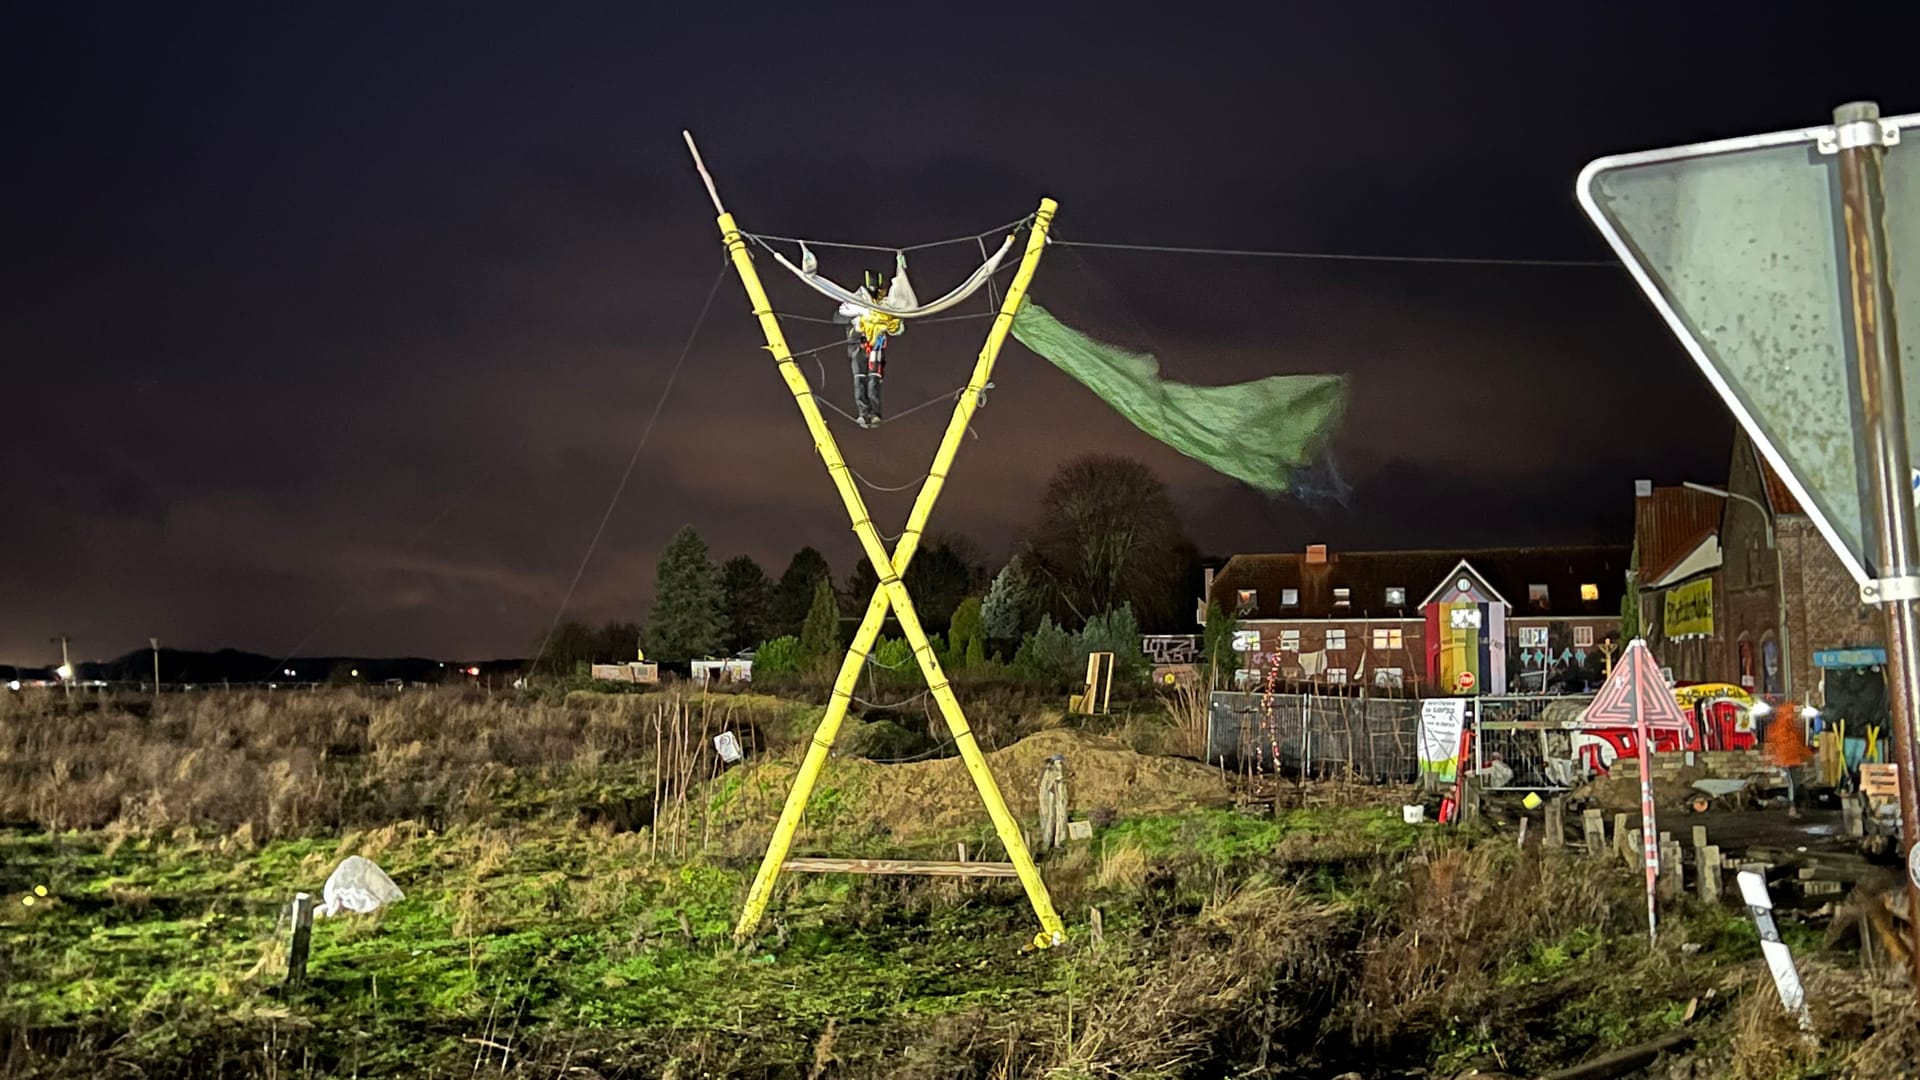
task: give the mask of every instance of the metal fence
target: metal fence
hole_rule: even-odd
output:
[[[1419,776],[1418,735],[1421,711],[1420,700],[1247,693],[1218,691],[1209,697],[1208,762],[1235,771],[1385,783],[1413,783]],[[1573,786],[1578,780],[1573,743],[1579,717],[1591,697],[1516,696],[1468,699],[1468,723],[1472,736],[1468,767],[1481,775],[1489,789],[1554,790]]]
[[[1272,695],[1214,691],[1209,702],[1208,755],[1210,763],[1238,771],[1384,783],[1413,782],[1418,772],[1417,733],[1420,709],[1417,699],[1367,699],[1300,694]]]
[[[1581,713],[1592,700],[1590,696],[1479,697],[1470,703],[1471,768],[1482,776],[1487,790],[1562,790],[1575,786],[1580,779],[1574,742]],[[1498,765],[1512,770],[1509,778]]]

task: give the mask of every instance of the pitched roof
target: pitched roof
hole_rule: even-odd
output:
[[[1635,537],[1639,550],[1639,576],[1642,581],[1657,580],[1698,548],[1707,537],[1719,532],[1726,501],[1718,496],[1679,486],[1654,487],[1652,495],[1637,497],[1635,503]]]
[[[1763,456],[1756,454],[1763,480],[1763,486],[1768,500],[1777,514],[1801,514],[1805,512],[1798,501]]]
[[[1304,552],[1234,555],[1216,575],[1212,598],[1231,614],[1239,590],[1255,591],[1253,610],[1243,618],[1421,617],[1421,603],[1464,561],[1491,587],[1508,600],[1516,615],[1617,614],[1624,591],[1630,548],[1615,546],[1378,552],[1329,552],[1324,562],[1309,563]],[[1529,604],[1530,588],[1538,584],[1547,588],[1547,606],[1539,608]],[[1405,590],[1399,606],[1387,603],[1389,588]],[[1582,587],[1594,585],[1599,596],[1593,601],[1582,600]],[[1298,603],[1283,605],[1283,592],[1294,589]],[[1338,608],[1336,590],[1346,589],[1348,605]]]

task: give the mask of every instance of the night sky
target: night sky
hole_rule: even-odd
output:
[[[0,660],[44,664],[64,631],[87,658],[162,644],[309,654],[524,655],[560,604],[721,264],[712,211],[679,136],[691,127],[730,207],[748,230],[898,246],[972,234],[1059,199],[1058,236],[1072,240],[1431,256],[1608,259],[1571,194],[1577,170],[1598,155],[1823,122],[1840,102],[1873,97],[1889,114],[1920,109],[1887,4],[1853,12],[1886,52],[1852,72],[1814,5],[1592,4],[1383,3],[1274,5],[1249,21],[1197,5],[590,5],[247,5],[35,5],[0,26],[7,146],[0,182],[4,509],[0,514]],[[1003,555],[1055,464],[1090,449],[1137,456],[1172,484],[1204,552],[1628,540],[1633,478],[1722,480],[1732,431],[1724,410],[1621,270],[1268,260],[1053,249],[1035,281],[1034,296],[1117,343],[1156,351],[1169,378],[1219,384],[1281,372],[1351,372],[1354,405],[1332,452],[1346,494],[1267,500],[1155,444],[1046,362],[1011,345],[934,521]],[[567,614],[645,618],[657,549],[689,523],[724,557],[746,552],[776,576],[799,545],[818,545],[843,579],[858,553],[836,498],[729,274]],[[964,383],[984,321],[904,336],[889,352],[888,409],[896,413]],[[871,433],[837,425],[854,465],[882,485],[918,478],[946,421],[935,407]],[[959,249],[913,263],[922,296],[943,292],[970,265]],[[830,306],[760,259],[780,309],[825,317]],[[905,517],[911,494],[868,496],[884,533]],[[845,360],[826,353],[827,393],[850,408]],[[823,251],[823,270],[845,282],[874,264]],[[835,328],[792,323],[796,348],[832,341]]]

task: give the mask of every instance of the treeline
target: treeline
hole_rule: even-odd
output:
[[[1037,677],[1070,676],[1090,651],[1112,651],[1128,666],[1144,665],[1137,640],[1143,631],[1191,632],[1197,557],[1163,481],[1139,461],[1090,454],[1063,465],[1050,480],[1034,521],[1022,533],[1008,562],[993,568],[970,538],[950,533],[928,535],[903,576],[921,622],[949,667],[1000,663]],[[795,552],[776,581],[750,556],[739,555],[717,564],[707,542],[689,525],[675,535],[657,560],[654,604],[646,624],[622,620],[596,628],[575,622],[559,626],[539,655],[538,671],[566,675],[585,663],[633,659],[641,649],[652,660],[673,664],[755,650],[756,675],[806,671],[836,665],[878,584],[878,575],[863,556],[838,584],[827,558],[811,546]],[[891,613],[874,661],[887,667],[914,662]]]

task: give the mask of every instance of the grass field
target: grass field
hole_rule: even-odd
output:
[[[992,765],[1016,813],[1031,823],[1039,762],[1066,754],[1075,811],[1098,822],[1094,838],[1049,857],[1042,868],[1071,935],[1066,949],[1023,951],[1036,926],[1015,883],[789,875],[757,940],[736,948],[731,927],[818,707],[768,696],[586,695],[544,700],[426,693],[386,697],[332,692],[115,703],[8,697],[0,707],[0,1009],[8,1076],[468,1076],[1037,1077],[1444,1075],[1475,1067],[1526,1076],[1686,1026],[1698,1076],[1897,1075],[1870,1071],[1918,1047],[1913,1021],[1834,957],[1808,964],[1822,1042],[1806,1050],[1780,1015],[1750,925],[1734,908],[1669,910],[1662,949],[1648,952],[1637,880],[1614,861],[1515,848],[1510,834],[1405,826],[1396,791],[1305,787],[1302,805],[1254,814],[1235,807],[1228,777],[1157,750],[1179,746],[1183,723],[1151,709],[1082,729],[1041,707],[1011,705],[988,724]],[[957,761],[935,757],[887,766],[845,757],[831,762],[795,852],[856,855],[1001,858]],[[286,904],[352,853],[375,859],[408,894],[381,914],[317,920],[307,983],[285,986]],[[744,766],[722,767],[708,739],[724,727],[752,748]]]

